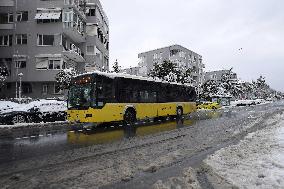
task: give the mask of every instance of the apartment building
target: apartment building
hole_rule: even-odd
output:
[[[99,0],[0,0],[0,67],[5,68],[8,74],[5,86],[1,88],[0,94],[0,98],[4,98],[17,97],[19,92],[20,79],[22,96],[36,98],[46,98],[62,96],[62,91],[60,91],[55,80],[55,75],[62,69],[73,67],[79,73],[95,69],[105,71],[109,69],[109,26],[107,17],[103,10]]]
[[[124,73],[132,75],[139,75],[139,73],[140,67],[138,66],[134,67],[133,67],[122,69],[121,68],[120,73]]]
[[[205,82],[209,80],[213,80],[217,82],[218,83],[220,83],[223,75],[226,74],[227,74],[231,71],[229,70],[216,70],[218,71],[213,71],[205,72]],[[230,75],[230,79],[235,80],[239,79],[237,78],[237,74],[236,73],[233,73]]]
[[[205,67],[202,60],[202,56],[180,45],[173,45],[171,46],[165,47],[145,52],[138,54],[139,62],[138,64],[140,68],[139,71],[139,75],[146,76],[148,75],[153,68],[154,64],[158,64],[163,62],[165,60],[172,61],[170,62],[176,63],[177,66],[185,70],[189,68],[193,69],[192,78],[194,80],[193,85],[198,86],[203,83],[204,79],[204,67]]]

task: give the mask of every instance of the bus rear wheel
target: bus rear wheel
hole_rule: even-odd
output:
[[[183,111],[182,107],[178,107],[176,112],[177,114],[178,119],[179,118],[182,117],[183,113]]]
[[[136,122],[136,115],[135,110],[131,109],[127,109],[124,115],[124,123],[128,124],[132,124]]]

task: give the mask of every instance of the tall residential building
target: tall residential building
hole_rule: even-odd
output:
[[[179,45],[174,45],[166,47],[157,49],[138,54],[139,62],[139,75],[145,76],[150,73],[151,69],[153,69],[154,64],[158,64],[163,62],[165,60],[172,61],[170,62],[176,63],[177,66],[185,70],[189,68],[193,69],[192,77],[194,81],[193,83],[196,87],[203,83],[204,79],[204,67],[205,67],[202,61],[202,56],[186,48]]]
[[[109,26],[107,17],[103,10],[99,0],[0,0],[0,67],[5,68],[9,75],[6,81],[6,85],[0,89],[0,98],[13,97],[17,96],[21,79],[21,86],[22,95],[26,97],[39,98],[44,98],[60,96],[62,95],[55,80],[55,76],[61,69],[73,67],[78,73],[95,69],[103,71],[109,69]],[[20,79],[19,74],[22,75]]]

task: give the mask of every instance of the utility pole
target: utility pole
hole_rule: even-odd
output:
[[[18,75],[20,80],[19,91],[19,100],[21,101],[22,85],[22,81],[23,73],[19,73]]]
[[[16,96],[14,97],[18,98],[18,58],[19,54],[18,56],[18,51],[16,51],[16,55],[14,57],[14,65],[16,69],[15,79],[16,85]]]

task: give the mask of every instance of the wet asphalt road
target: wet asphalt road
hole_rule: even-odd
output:
[[[0,138],[0,185],[4,188],[78,188],[95,188],[99,187],[108,188],[149,188],[159,179],[163,180],[181,173],[184,167],[193,167],[197,168],[206,156],[225,146],[238,141],[248,133],[266,126],[260,123],[276,113],[284,110],[284,102],[277,102],[268,104],[246,107],[237,107],[223,110],[198,112],[179,120],[142,121],[133,126],[113,125],[92,129],[76,131],[44,129],[20,133]],[[255,124],[249,128],[241,127],[250,124]]]

